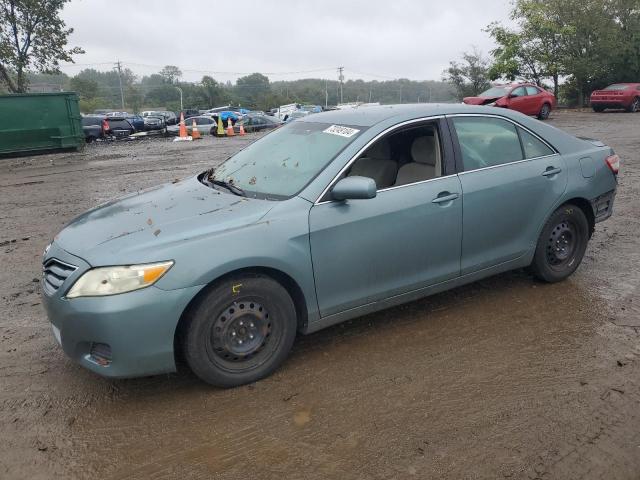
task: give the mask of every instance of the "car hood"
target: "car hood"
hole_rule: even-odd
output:
[[[494,102],[503,97],[466,97],[463,99],[463,103],[470,105],[485,105]]]
[[[114,264],[114,262],[141,263],[155,256],[154,251],[171,249],[172,244],[183,244],[190,239],[225,231],[247,227],[259,221],[274,206],[272,201],[247,198],[216,190],[202,184],[196,176],[175,183],[167,184],[135,193],[99,206],[86,212],[73,220],[56,236],[55,241],[64,250],[85,260],[93,266]]]

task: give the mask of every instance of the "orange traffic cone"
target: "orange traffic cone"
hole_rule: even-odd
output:
[[[173,139],[174,142],[181,141],[191,141],[192,137],[188,135],[188,133],[185,125],[184,116],[182,112],[180,116],[179,129],[179,136]]]
[[[193,140],[200,139],[202,138],[200,133],[197,127],[195,119],[193,119],[192,125],[192,129],[191,136]]]
[[[227,136],[235,136],[235,134],[231,117],[228,118],[228,123],[227,130],[226,132]]]
[[[239,128],[239,134],[240,136],[244,136],[246,133],[243,126],[242,122],[241,121]]]
[[[187,138],[188,136],[184,118],[184,114],[181,112],[180,116],[179,129],[179,137],[182,138]]]

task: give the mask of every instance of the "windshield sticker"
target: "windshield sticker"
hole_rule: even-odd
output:
[[[336,125],[332,125],[323,131],[323,132],[348,138],[353,136],[359,132],[360,130],[348,127]]]

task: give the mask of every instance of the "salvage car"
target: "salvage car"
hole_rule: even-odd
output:
[[[606,87],[602,90],[595,90],[590,97],[590,101],[592,108],[595,112],[602,112],[607,109],[623,109],[632,113],[640,111],[640,83],[617,83]]]
[[[234,131],[236,134],[240,132],[240,125],[242,125],[246,133],[255,132],[277,128],[283,124],[273,117],[268,116],[264,114],[261,115],[257,114],[251,114],[243,117],[239,122],[234,125]]]
[[[510,109],[520,112],[526,115],[536,116],[539,120],[544,120],[548,118],[552,110],[557,104],[555,96],[551,93],[531,83],[520,83],[511,85],[495,86],[474,97],[464,97],[463,103],[471,105],[483,105],[492,106]]]
[[[81,120],[86,142],[89,143],[99,139],[110,138],[115,139],[127,137],[136,132],[135,128],[126,118],[102,115],[84,115]]]
[[[214,385],[230,387],[256,381],[272,373],[286,358],[298,333],[307,334],[349,319],[525,266],[542,281],[559,282],[578,269],[596,224],[612,215],[620,160],[611,148],[596,140],[580,139],[517,112],[480,106],[421,104],[348,109],[310,115],[275,130],[242,149],[220,165],[183,180],[140,191],[96,207],[70,222],[44,250],[41,294],[57,340],[70,357],[92,371],[107,377],[131,377],[176,371],[176,359],[183,359],[198,377]]]
[[[195,121],[198,131],[202,134],[206,134],[210,133],[211,129],[217,127],[217,118],[209,115],[199,115],[185,119],[185,126],[187,130],[188,135],[192,135],[192,130],[193,122]],[[171,135],[179,135],[179,129],[180,127],[179,124],[167,127],[167,133]]]

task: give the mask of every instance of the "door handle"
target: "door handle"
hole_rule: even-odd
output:
[[[443,192],[431,201],[433,202],[431,203],[439,204],[449,202],[454,200],[458,198],[460,194],[456,193]]]
[[[548,167],[542,174],[543,176],[547,176],[546,177],[555,175],[561,172],[562,171],[560,168],[552,167]]]

